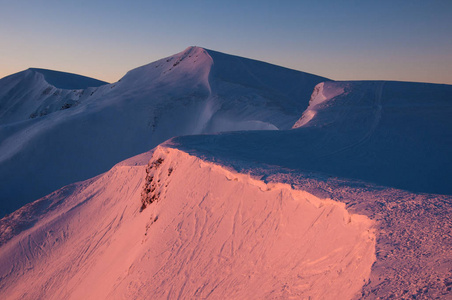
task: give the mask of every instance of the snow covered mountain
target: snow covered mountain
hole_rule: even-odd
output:
[[[30,69],[8,76],[0,80],[0,125],[22,121],[33,118],[45,116],[53,112],[66,109],[78,104],[98,87],[108,83],[94,79],[74,74],[41,69],[31,68]]]
[[[101,85],[98,81],[77,78],[71,82],[71,76],[50,71],[30,70],[10,76],[0,80],[0,188],[0,213],[10,212],[67,184],[86,179],[106,171],[119,161],[146,151],[174,136],[236,130],[289,129],[306,108],[313,87],[325,78],[279,67],[265,63],[224,54],[196,47],[191,47],[175,55],[130,71],[118,83]],[[79,90],[71,89],[95,85],[99,86]],[[22,187],[27,180],[27,188]]]
[[[56,181],[72,172],[95,173],[96,177],[68,185],[9,214],[0,221],[0,293],[7,299],[162,299],[206,298],[211,299],[363,299],[450,298],[452,294],[451,252],[452,246],[451,136],[452,86],[401,82],[334,82],[303,73],[195,47],[176,55],[131,71],[115,84],[99,86],[69,109],[52,111],[49,115],[2,125],[0,133],[8,137],[0,145],[0,173],[0,181],[2,196],[28,188],[35,190],[49,178]],[[106,173],[98,175],[98,166],[147,147],[166,141],[157,147],[117,164]]]
[[[2,242],[9,241],[0,248],[0,290],[6,299],[146,299],[151,297],[155,299],[221,298],[248,299],[307,297],[336,299],[340,297],[350,298],[359,291],[369,275],[371,266],[375,258],[374,248],[375,240],[369,219],[359,215],[350,215],[343,204],[291,189],[288,185],[268,184],[203,161],[178,150],[158,147],[152,154],[151,163],[146,167],[150,154],[145,154],[121,163],[105,174],[90,180],[69,186],[22,208],[1,221]],[[155,186],[153,203],[140,212],[145,175]]]
[[[297,190],[306,191],[319,198],[325,198],[344,203],[349,213],[364,216],[375,222],[372,228],[376,230],[375,258],[369,278],[355,297],[365,299],[408,298],[435,299],[447,299],[451,297],[452,274],[449,267],[452,257],[452,215],[452,160],[450,154],[452,142],[452,122],[450,118],[452,111],[452,86],[418,83],[392,82],[325,82],[316,86],[307,109],[291,130],[274,132],[269,131],[225,133],[213,135],[176,137],[167,142],[165,146],[177,149],[211,163],[219,164],[232,171],[260,179],[266,183],[286,184]],[[306,288],[314,298],[323,298],[313,291]],[[329,292],[325,298],[337,299]],[[299,297],[296,293],[288,295]]]
[[[253,161],[270,165],[276,165],[304,172],[319,172],[337,177],[362,180],[409,191],[452,195],[452,158],[451,154],[452,136],[452,86],[435,84],[396,82],[369,82],[329,82],[321,83],[315,88],[308,108],[294,126],[294,130],[274,132],[250,132],[230,133],[208,136],[187,136],[174,139],[173,142],[185,151],[201,154],[204,159],[210,157],[216,161]],[[235,147],[238,143],[243,147]]]

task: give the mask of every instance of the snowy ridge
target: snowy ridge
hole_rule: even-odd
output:
[[[84,90],[59,90],[48,85],[41,74],[34,71],[26,71],[33,78],[27,86],[22,75],[16,92],[11,93],[10,78],[0,79],[0,94],[4,93],[9,104],[1,107],[9,107],[0,119],[0,213],[10,212],[65,185],[92,177],[106,171],[119,161],[146,151],[175,136],[239,130],[261,130],[290,129],[307,105],[308,96],[316,84],[327,79],[255,61],[224,54],[197,47],[190,47],[180,53],[130,71],[118,82]],[[23,188],[24,177],[28,179],[27,189]],[[30,119],[30,114],[37,112],[39,117]],[[41,95],[48,87],[50,95]],[[239,72],[232,80],[235,71]],[[60,109],[67,106],[71,109]]]
[[[249,162],[257,162],[268,165],[274,165],[302,172],[313,172],[325,175],[371,182],[379,185],[418,192],[452,195],[452,186],[448,183],[452,182],[450,147],[452,143],[452,123],[450,119],[452,104],[449,97],[452,93],[452,86],[419,83],[363,81],[365,82],[328,82],[330,90],[335,91],[332,95],[344,88],[344,93],[324,100],[307,109],[315,112],[314,117],[302,126],[292,130],[273,132],[235,132],[213,135],[176,137],[172,141],[176,147],[195,155],[208,159],[234,165],[236,161]]]
[[[452,196],[421,193],[416,193],[379,186],[358,180],[353,180],[342,177],[336,178],[324,173],[318,172],[320,168],[344,172],[346,165],[351,163],[356,172],[364,161],[345,161],[344,156],[336,160],[313,160],[314,152],[302,151],[308,147],[306,141],[312,141],[314,137],[298,135],[301,129],[279,132],[230,133],[213,136],[175,138],[167,142],[168,146],[177,148],[208,161],[212,161],[269,183],[284,183],[322,198],[328,198],[345,203],[349,212],[365,215],[375,222],[376,236],[376,260],[372,267],[370,280],[354,298],[359,299],[393,298],[397,299],[410,298],[448,298],[451,294],[452,275],[448,267],[451,258],[452,236]],[[438,160],[433,168],[440,170],[444,161]],[[376,157],[376,164],[382,164],[382,157]],[[389,177],[390,173],[382,173],[383,178]],[[402,168],[396,162],[392,162],[396,168]],[[375,176],[376,168],[372,166],[371,171]],[[441,188],[445,188],[449,185],[445,184]],[[407,173],[401,176],[411,176]]]
[[[118,86],[125,86],[129,89],[150,89],[164,85],[169,85],[178,87],[182,86],[191,79],[199,82],[188,82],[194,85],[204,85],[210,94],[209,80],[208,80],[211,67],[213,63],[212,59],[204,49],[199,47],[189,47],[177,54],[137,68],[130,71],[118,82]],[[175,78],[181,81],[174,81]]]
[[[327,199],[322,199],[284,184],[266,183],[202,160],[175,149],[158,147],[153,153],[148,167],[143,162],[150,154],[134,158],[118,165],[102,176],[73,185],[25,207],[1,221],[2,234],[18,225],[16,214],[33,216],[33,209],[45,201],[48,208],[38,212],[39,217],[33,227],[18,233],[0,248],[0,289],[5,298],[87,299],[124,298],[142,299],[149,295],[158,298],[270,298],[311,297],[328,299],[349,298],[359,293],[369,276],[374,257],[375,238],[371,229],[372,223],[367,217],[348,213],[343,204]],[[141,196],[146,170],[158,185],[154,191],[158,197],[140,213]]]
[[[39,73],[43,75],[46,82],[55,87],[59,89],[65,89],[74,90],[86,89],[90,87],[98,87],[109,83],[92,78],[71,73],[50,70],[46,69],[34,68],[30,68],[29,70]]]
[[[54,112],[67,109],[79,104],[96,91],[97,87],[107,84],[107,83],[79,75],[40,69],[30,69],[11,75],[0,80],[0,125],[4,124],[17,122],[35,118],[45,116]]]
[[[452,295],[451,251],[452,247],[452,161],[450,153],[452,142],[452,85],[381,81],[333,82],[321,77],[196,47],[189,47],[185,51],[131,71],[118,82],[95,88],[76,105],[35,118],[0,125],[0,211],[14,211],[0,220],[0,294],[7,299],[148,299],[151,294],[154,298],[323,299],[446,299]],[[28,73],[37,87],[13,92],[23,100],[48,84],[39,74]],[[0,86],[15,85],[9,78],[0,81]],[[43,198],[13,210],[45,194]]]

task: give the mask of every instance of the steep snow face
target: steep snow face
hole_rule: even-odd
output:
[[[4,124],[17,122],[44,116],[56,111],[64,110],[79,104],[86,99],[89,94],[94,92],[96,88],[107,83],[94,79],[78,75],[41,69],[28,69],[28,70],[8,76],[0,80],[0,125]]]
[[[223,109],[218,111],[218,118],[235,122],[245,120],[249,121],[258,120],[274,125],[277,129],[289,129],[307,107],[309,98],[315,85],[323,81],[327,81],[330,79],[277,66],[241,57],[232,56],[211,50],[206,50],[214,62],[211,72],[212,88],[218,96],[227,100],[221,105],[232,109]],[[249,107],[268,107],[272,114],[266,114],[262,109],[254,109],[254,112],[250,112]],[[238,95],[230,91],[243,91]]]
[[[131,159],[116,166],[109,172],[90,180],[69,186],[22,208],[1,221],[0,274],[0,291],[4,298],[89,299],[143,299],[148,297],[173,299],[206,298],[262,299],[267,298],[320,298],[324,299],[351,298],[359,292],[369,276],[374,257],[375,238],[371,228],[372,222],[362,215],[350,214],[342,203],[316,197],[304,191],[292,189],[289,185],[273,183],[268,184],[244,174],[237,173],[171,148],[159,147],[154,152],[148,166],[143,162],[149,158],[150,153]],[[147,201],[144,209],[140,212],[142,198]]]
[[[180,53],[130,71],[118,82],[84,90],[63,90],[52,87],[45,81],[50,75],[28,70],[26,78],[18,77],[15,84],[7,78],[2,80],[8,88],[0,88],[0,93],[4,93],[3,100],[9,103],[0,120],[0,213],[10,212],[67,184],[86,179],[106,171],[119,161],[146,151],[174,136],[241,130],[271,130],[291,128],[307,105],[308,96],[316,84],[325,79],[320,77],[215,52],[197,47],[190,47]],[[30,78],[31,84],[23,85]],[[27,188],[22,187],[27,180]],[[44,91],[51,94],[43,96]]]
[[[343,178],[352,178],[411,191],[444,194],[452,194],[452,159],[450,153],[452,122],[450,116],[452,112],[452,86],[416,83],[392,82],[332,82],[317,86],[309,108],[294,130],[277,132],[231,133],[209,136],[180,137],[172,141],[176,146],[195,155],[231,163],[238,161],[255,161],[271,165],[276,165],[300,171],[318,172]],[[311,120],[307,113],[313,113]]]
[[[315,87],[310,99],[308,108],[304,111],[301,118],[296,122],[292,128],[297,128],[303,126],[313,119],[320,104],[327,100],[333,99],[335,97],[344,93],[344,87],[340,83],[332,82],[322,82]]]

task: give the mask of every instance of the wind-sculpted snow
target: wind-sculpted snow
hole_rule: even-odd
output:
[[[232,56],[210,50],[207,51],[214,61],[211,73],[213,87],[218,95],[230,99],[224,105],[237,105],[237,107],[258,106],[260,107],[265,106],[276,112],[282,111],[286,115],[297,115],[297,119],[308,106],[308,101],[313,89],[318,83],[330,80],[325,78],[318,76],[248,59],[240,57]],[[295,122],[289,123],[290,118],[279,118],[278,121],[274,120],[270,122],[279,129],[290,129]],[[230,97],[231,90],[238,90],[240,89],[247,89],[248,95],[243,94],[239,96]],[[222,110],[218,113],[228,113],[229,118],[232,114],[231,110]],[[244,113],[238,109],[234,109],[233,113],[240,115]],[[255,120],[269,122],[261,117]],[[232,121],[238,121],[236,116]],[[255,114],[260,114],[263,112],[259,111]]]
[[[34,225],[16,233],[0,249],[0,292],[5,299],[149,299],[191,299],[196,298],[227,299],[310,298],[321,299],[348,299],[358,294],[369,278],[371,266],[375,259],[375,239],[371,221],[362,215],[350,214],[342,203],[316,197],[301,190],[294,190],[287,184],[267,183],[202,160],[175,149],[158,147],[154,152],[148,165],[142,161],[151,154],[145,154],[122,163],[103,175],[48,196],[15,212],[9,218],[0,220],[0,228],[17,228],[18,224],[34,218]],[[143,208],[141,204],[143,188],[157,196]]]
[[[180,137],[171,140],[177,147],[193,154],[234,164],[237,160],[258,162],[270,165],[275,165],[305,172],[318,172],[342,178],[351,178],[411,191],[452,195],[452,157],[450,153],[452,142],[452,100],[452,86],[416,83],[390,82],[327,82],[331,97],[318,102],[316,96],[306,111],[313,113],[312,118],[304,115],[298,123],[303,125],[290,131],[224,133],[220,135]]]
[[[449,267],[452,257],[452,234],[451,159],[449,154],[451,143],[451,86],[413,83],[387,82],[334,82],[318,86],[306,111],[314,113],[307,121],[305,113],[300,121],[297,129],[274,132],[269,131],[230,133],[175,138],[167,142],[169,146],[177,148],[208,161],[219,163],[242,173],[248,173],[267,182],[282,182],[307,191],[319,197],[326,197],[346,203],[349,211],[365,215],[376,222],[376,261],[372,268],[370,279],[356,298],[371,299],[407,299],[446,299],[451,296],[452,275]],[[422,194],[374,185],[369,182],[420,192],[427,192],[447,195]],[[324,92],[325,85],[331,93]]]
[[[30,70],[40,73],[44,76],[45,81],[51,85],[59,89],[78,90],[82,89],[86,89],[90,87],[98,87],[107,84],[106,82],[91,78],[75,74],[44,69],[34,68],[30,68]]]
[[[106,171],[119,161],[146,151],[174,136],[231,131],[289,129],[308,105],[309,95],[316,84],[327,79],[321,77],[207,50],[197,47],[191,47],[182,52],[130,71],[119,82],[81,90],[69,90],[59,89],[50,85],[61,79],[63,83],[66,75],[60,78],[54,72],[46,70],[30,70],[0,80],[0,213],[10,212],[67,184],[86,179]],[[25,180],[28,187],[22,188]]]
[[[78,75],[48,70],[38,69],[32,68],[6,77],[0,80],[0,126],[6,124],[18,122],[41,117],[63,110],[68,109],[79,104],[84,101],[96,91],[98,87],[108,83],[94,79]]]
[[[342,85],[335,82],[322,82],[315,87],[310,99],[308,108],[304,111],[301,118],[294,124],[293,128],[297,128],[303,126],[307,123],[313,119],[316,114],[317,107],[321,107],[321,103],[327,100],[331,100],[331,99],[344,93],[344,88]]]
[[[205,160],[225,165],[229,168],[262,180],[268,183],[284,183],[322,198],[326,197],[345,204],[348,212],[366,215],[376,223],[376,260],[372,267],[370,280],[355,298],[364,299],[408,299],[449,299],[451,295],[452,274],[449,267],[452,257],[452,195],[421,194],[378,186],[358,180],[339,178],[307,168],[303,170],[295,163],[289,166],[288,161],[296,158],[296,154],[291,155],[289,149],[300,155],[299,149],[288,142],[298,139],[297,135],[287,133],[284,140],[281,136],[284,132],[279,131],[277,140],[273,132],[254,132],[258,138],[252,140],[242,139],[247,133],[206,136],[201,140],[195,137],[176,138],[168,142],[169,146],[179,148]],[[269,156],[265,161],[262,153],[268,151]],[[269,154],[272,150],[276,153],[273,157]],[[272,146],[271,142],[276,142],[278,146]]]

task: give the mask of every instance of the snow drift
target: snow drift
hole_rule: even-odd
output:
[[[237,173],[171,148],[159,147],[154,152],[148,165],[149,153],[131,159],[119,164],[105,174],[81,183],[74,184],[26,206],[0,221],[1,234],[0,261],[0,289],[3,297],[29,299],[95,299],[190,298],[244,298],[248,299],[306,297],[329,299],[349,298],[358,293],[369,276],[374,257],[375,238],[368,217],[348,213],[344,204],[327,199],[322,199],[284,184],[268,184],[247,175]],[[153,200],[140,212],[141,203],[151,192]],[[30,228],[24,223],[25,219],[33,223]]]

